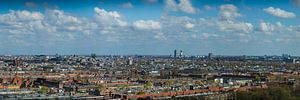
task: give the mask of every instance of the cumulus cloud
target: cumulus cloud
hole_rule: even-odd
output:
[[[0,33],[5,33],[7,38],[11,38],[11,40],[15,39],[19,40],[18,44],[21,41],[27,42],[29,41],[33,42],[39,40],[41,44],[44,43],[48,44],[49,43],[56,41],[54,42],[73,40],[80,36],[82,36],[91,32],[95,30],[93,25],[94,25],[92,21],[89,21],[82,18],[77,17],[67,14],[63,11],[59,10],[48,10],[44,13],[27,11],[28,10],[16,11],[12,10],[9,12],[4,14],[0,14],[0,29],[1,27]],[[13,41],[11,42],[15,42],[17,41]]]
[[[114,25],[121,26],[127,26],[127,22],[123,20],[122,15],[115,11],[112,11],[110,12],[100,8],[96,7],[95,9],[94,7],[94,10],[96,14],[95,16],[96,20],[97,21],[102,24],[107,25],[111,25],[116,26]]]
[[[189,0],[180,0],[180,3],[178,5],[179,9],[184,12],[189,13],[195,13],[196,11],[194,7],[192,5]]]
[[[250,41],[251,40],[247,38],[251,38],[248,34],[252,33],[254,29],[254,25],[248,22],[246,22],[235,20],[224,20],[216,18],[206,18],[194,19],[186,16],[182,17],[170,16],[163,16],[161,20],[160,21],[163,28],[161,31],[164,33],[167,38],[178,39],[184,39],[188,40],[190,38],[197,39],[214,39],[216,40],[229,39],[233,41],[239,41],[246,40],[246,39]],[[196,35],[199,33],[206,33],[204,34]]]
[[[258,27],[258,29],[259,31],[264,33],[268,35],[274,35],[274,33],[283,33],[288,32],[291,26],[285,26],[280,22],[272,23],[265,21],[260,21]]]
[[[258,26],[260,26],[260,30],[269,34],[272,34],[269,32],[274,31],[274,27],[275,29],[274,25],[271,24],[263,21],[259,23],[261,24]]]
[[[168,10],[173,11],[181,11],[187,13],[196,13],[196,8],[194,8],[189,0],[179,0],[179,4],[176,4],[178,3],[174,0],[166,0],[166,7],[164,7]]]
[[[89,19],[82,17],[75,16],[61,10],[47,10],[41,14],[41,12],[22,10],[23,11],[13,10],[9,11],[8,13],[0,14],[0,39],[10,39],[11,42],[28,44],[33,43],[34,45],[36,41],[44,41],[44,43],[50,43],[54,44],[61,41],[65,42],[83,39],[88,39],[88,41],[104,41],[115,42],[129,40],[143,40],[148,39],[171,40],[180,40],[199,39],[224,41],[226,40],[244,42],[248,42],[252,40],[259,40],[259,36],[252,37],[253,34],[260,35],[259,33],[263,32],[267,34],[272,33],[278,33],[271,36],[281,37],[281,35],[288,35],[291,37],[283,37],[286,39],[293,38],[296,36],[300,36],[300,27],[295,27],[286,26],[282,23],[279,22],[271,24],[262,20],[258,25],[236,19],[233,19],[241,15],[232,14],[224,15],[224,20],[217,17],[211,18],[194,18],[186,16],[175,16],[163,15],[160,19],[146,20],[138,20],[131,22],[126,21],[120,12],[113,11],[109,11],[96,7],[94,10],[94,17]],[[227,5],[229,7],[221,7],[225,12],[238,13],[237,8]],[[265,39],[272,41],[276,41],[275,38],[269,37]],[[9,43],[1,43],[5,45]],[[280,33],[286,33],[284,34],[278,34]]]
[[[203,39],[216,38],[220,37],[220,35],[219,34],[211,33],[202,33],[200,38]]]
[[[239,22],[227,20],[228,21],[218,21],[216,22],[216,26],[217,26],[219,30],[223,31],[234,32],[238,32],[249,33],[253,31],[253,25],[251,23],[243,22]]]
[[[139,21],[135,21],[133,24],[133,28],[134,27],[137,29],[141,29],[142,30],[147,29],[145,30],[154,29],[161,29],[161,24],[159,22],[151,20],[145,20],[147,21],[143,20],[137,20]]]
[[[45,18],[45,17],[42,13],[36,12],[31,12],[24,10],[20,11],[16,11],[12,10],[7,13],[3,14],[0,15],[0,29],[1,27],[0,33],[3,35],[0,37],[8,39],[7,42],[9,42],[21,44],[31,44],[25,40],[27,39],[31,39],[38,35],[39,35],[40,32],[46,32],[49,30],[46,24],[43,23],[43,21]]]
[[[154,38],[158,39],[165,40],[167,39],[164,34],[165,33],[159,32],[155,34],[154,37]]]
[[[36,20],[41,20],[45,17],[39,12],[30,12],[25,10],[21,11],[18,11],[10,10],[8,14],[4,14],[0,16],[2,17],[1,20],[6,20],[17,21],[21,21]]]
[[[195,25],[191,23],[187,23],[186,25],[185,23],[185,27],[188,29],[194,28]]]
[[[165,6],[167,10],[176,11],[178,11],[178,7],[176,1],[174,0],[166,0],[166,6]]]
[[[186,16],[178,17],[173,16],[169,16],[165,15],[167,16],[162,16],[162,19],[161,17],[160,21],[164,26],[164,28],[172,28],[172,27],[176,29],[184,28],[185,29],[189,29],[195,27],[195,23],[194,25],[195,20],[191,18]]]
[[[50,15],[46,17],[50,17],[50,19],[53,19],[57,22],[55,22],[56,24],[71,23],[81,23],[81,20],[78,18],[77,17],[68,15],[63,12],[65,11],[57,10],[48,10],[47,13],[48,14]]]
[[[239,14],[238,12],[238,8],[235,6],[231,4],[227,4],[225,5],[221,5],[220,7],[220,11],[219,16],[220,14],[221,18],[228,20],[231,20],[241,16],[240,12]]]
[[[284,18],[293,18],[297,16],[292,12],[289,12],[281,9],[279,8],[269,7],[262,10],[265,11],[267,13],[277,17]]]
[[[5,14],[0,15],[0,22],[2,31],[6,31],[7,33],[18,34],[34,34],[36,33],[31,31],[37,29],[43,30],[43,28],[45,28],[42,22],[43,18],[44,20],[44,16],[42,13],[36,12],[30,12],[25,10],[21,11],[14,11],[12,10]]]

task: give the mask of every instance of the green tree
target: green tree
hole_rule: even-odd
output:
[[[189,84],[187,81],[183,81],[184,82],[180,82],[182,83],[180,84],[185,86]]]
[[[49,93],[50,90],[51,89],[45,86],[41,86],[39,90],[37,91],[40,93],[45,94]]]
[[[140,91],[136,94],[141,95],[146,93],[144,91]]]
[[[235,95],[237,100],[297,100],[297,96],[296,98],[293,94],[292,96],[292,92],[291,88],[285,85],[281,85],[277,86],[273,86],[269,88],[265,89],[258,89],[250,91],[244,92],[246,91],[240,92],[236,92]]]
[[[174,84],[174,81],[172,80],[167,80],[166,83],[169,87],[170,86]]]
[[[259,75],[255,75],[255,81],[261,81],[261,79]]]
[[[153,83],[149,81],[143,86],[146,88],[152,88],[153,84]]]

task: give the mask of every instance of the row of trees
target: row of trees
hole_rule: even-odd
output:
[[[266,89],[258,89],[250,91],[243,91],[237,92],[234,94],[233,95],[234,98],[232,99],[241,100],[300,100],[300,85],[294,86],[280,85],[276,85],[278,86],[273,86]]]

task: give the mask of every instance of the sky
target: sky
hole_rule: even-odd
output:
[[[300,0],[0,0],[0,55],[24,55],[47,54],[88,54],[95,53],[99,55],[171,55],[175,49],[183,51],[185,55],[205,55],[209,53],[224,55],[275,55],[288,54],[300,56]]]

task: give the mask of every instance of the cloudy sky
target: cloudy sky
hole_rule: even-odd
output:
[[[228,55],[279,55],[286,53],[293,55],[300,55],[300,0],[35,0],[0,0],[0,54],[88,54],[92,53],[101,54],[134,54],[157,55],[170,55],[174,49],[182,50],[188,55],[202,55],[211,52],[215,54]]]

